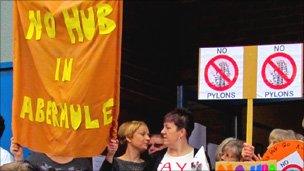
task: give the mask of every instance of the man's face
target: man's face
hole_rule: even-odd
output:
[[[153,136],[150,138],[150,142],[149,144],[150,148],[148,150],[149,154],[151,154],[158,151],[163,149],[164,148],[165,148],[163,141],[163,138],[159,136]]]

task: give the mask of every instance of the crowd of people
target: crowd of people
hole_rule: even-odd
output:
[[[120,171],[127,170],[146,171],[150,170],[155,171],[188,170],[211,170],[211,166],[209,158],[206,154],[203,146],[199,149],[194,148],[187,142],[194,127],[194,120],[189,110],[178,108],[171,111],[164,116],[163,123],[163,128],[160,134],[150,135],[149,129],[146,123],[142,121],[129,121],[122,124],[118,130],[118,139],[111,139],[107,147],[105,159],[100,169],[102,171]],[[1,163],[0,170],[7,171],[20,170],[24,171],[41,170],[92,170],[91,158],[79,158],[56,156],[42,153],[32,152],[25,160],[23,157],[23,150],[21,146],[14,141],[12,137],[10,150],[13,155],[1,148]],[[255,154],[253,146],[233,137],[229,137],[224,140],[217,148],[215,156],[215,161],[257,161],[261,160],[261,156]],[[304,141],[304,136],[291,130],[275,129],[269,134],[269,147],[279,142],[286,140],[299,140]],[[4,121],[1,116],[1,136],[4,129]],[[123,150],[122,155],[117,155],[118,147]]]

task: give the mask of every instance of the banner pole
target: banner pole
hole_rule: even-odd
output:
[[[251,144],[252,144],[252,140],[253,126],[253,100],[252,98],[248,98],[247,101],[247,119],[246,134],[246,143]]]

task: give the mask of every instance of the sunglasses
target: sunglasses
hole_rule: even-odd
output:
[[[153,147],[159,148],[163,146],[163,144],[157,143],[153,143],[155,144],[150,144],[148,145],[150,149],[151,146],[155,146]]]

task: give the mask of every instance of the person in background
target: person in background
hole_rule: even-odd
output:
[[[254,161],[256,160],[254,152],[254,148],[253,146],[243,142],[244,141],[239,140],[235,138],[230,137],[225,139],[224,139],[220,145],[218,147],[216,151],[215,160],[218,161],[230,161],[234,162],[247,161]]]
[[[215,159],[215,161],[224,161],[222,156],[223,156],[225,152],[224,151],[224,147],[226,148],[225,146],[230,143],[231,145],[232,143],[230,142],[235,141],[236,141],[236,139],[232,137],[231,137],[224,139],[218,146],[216,150]],[[237,157],[234,158],[239,158],[240,156],[240,154],[236,154],[232,155]],[[235,153],[237,151],[241,151],[237,148],[234,148]],[[231,154],[230,156],[232,156]]]
[[[9,163],[8,163],[1,166],[0,167],[0,171],[38,171],[40,170],[36,167],[32,165],[27,161],[17,161]]]
[[[298,133],[295,134],[297,135],[295,135],[297,139],[297,140],[304,141],[304,136],[302,134]]]
[[[4,149],[0,146],[0,166],[4,164],[9,163],[14,161],[13,157],[8,151]],[[5,128],[5,125],[3,117],[0,114],[0,138],[1,138]]]
[[[32,165],[36,167],[40,170],[42,171],[57,170],[74,170],[87,171],[91,171],[92,169],[92,163],[90,159],[91,158],[77,158],[60,156],[56,156],[32,151],[30,155],[27,157],[27,161]],[[14,141],[14,139],[12,136],[11,141],[11,145],[10,149],[14,156],[15,161],[23,161],[23,147]]]
[[[162,136],[159,134],[154,134],[150,136],[149,148],[148,151],[149,155],[150,155],[165,148],[166,148],[164,144],[164,140]]]
[[[145,122],[139,121],[130,121],[124,123],[119,127],[118,134],[119,141],[126,149],[123,155],[119,157],[114,157],[114,154],[118,146],[118,142],[114,140],[111,140],[108,146],[108,152],[105,160],[102,165],[100,169],[102,171],[126,171],[124,170],[141,171],[145,169],[146,163],[141,157],[141,153],[142,153],[148,149],[148,145],[150,140],[149,134],[149,130]]]
[[[297,140],[295,132],[292,130],[286,130],[277,128],[272,130],[269,136],[269,147],[268,145],[267,149],[271,147],[276,143],[286,140]]]
[[[164,140],[164,144],[167,148],[157,152],[151,156],[151,159],[147,162],[147,166],[145,170],[160,171],[166,171],[173,170],[177,171],[186,170],[209,170],[209,165],[206,157],[204,148],[202,147],[198,150],[189,145],[188,140],[194,127],[194,121],[190,111],[186,109],[182,108],[177,108],[167,113],[164,117],[164,126],[161,132]]]
[[[269,136],[269,144],[267,148],[268,149],[270,149],[274,144],[287,140],[298,140],[299,136],[298,138],[296,134],[293,130],[286,130],[277,128],[272,130]],[[260,154],[256,155],[255,154],[252,157],[252,159],[253,161],[257,161],[262,160],[262,156],[261,158]]]

